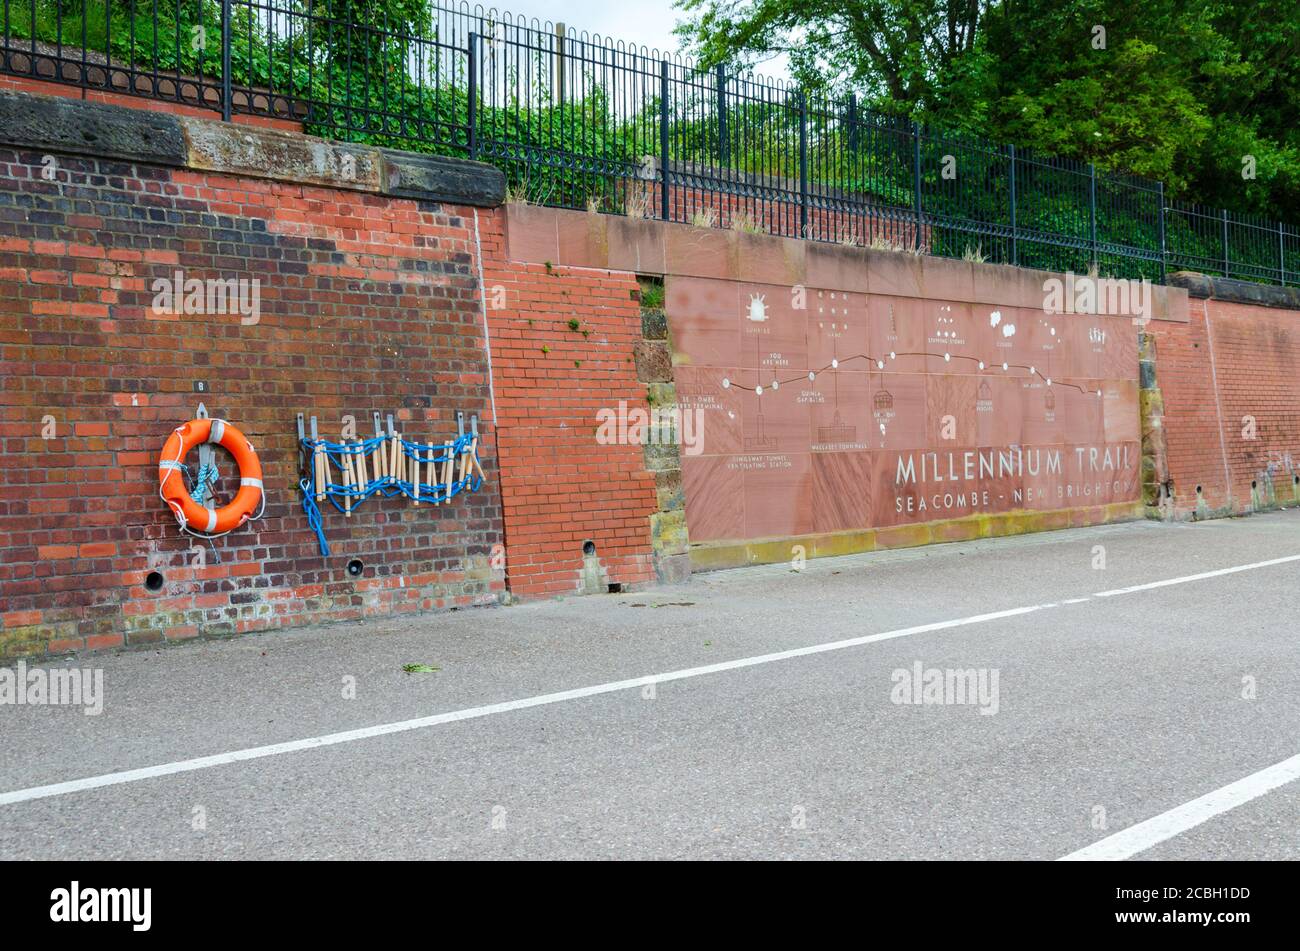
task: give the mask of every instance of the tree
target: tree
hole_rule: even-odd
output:
[[[934,110],[940,118],[970,128],[969,115],[980,116],[979,133],[1031,147],[1041,152],[1091,162],[1103,169],[1122,169],[1162,181],[1176,192],[1186,185],[1186,167],[1178,158],[1199,151],[1212,126],[1206,105],[1194,87],[1198,66],[1228,59],[1227,47],[1215,33],[1207,15],[1186,0],[1142,0],[1142,4],[1100,0],[1070,0],[1042,3],[1006,1],[987,19],[981,50],[985,67],[965,89],[951,90],[949,100]]]
[[[1198,152],[1184,155],[1185,173],[1198,200],[1264,214],[1300,225],[1300,87],[1300,6],[1259,0],[1236,0],[1212,5],[1211,24],[1233,53],[1224,66],[1208,65],[1198,90],[1215,125]],[[1243,177],[1247,157],[1254,158],[1254,178]]]
[[[1300,4],[1252,0],[828,0],[678,0],[687,17],[678,31],[706,65],[722,62],[750,65],[776,53],[788,52],[795,80],[804,86],[854,93],[872,108],[1045,153],[1094,163],[1104,169],[1124,169],[1164,182],[1170,195],[1300,223]]]
[[[961,123],[966,116],[981,115],[980,133],[1116,169],[1127,169],[1164,182],[1170,196],[1300,222],[1300,133],[1296,122],[1300,96],[1300,8],[1249,0],[1058,0],[1046,3],[1005,0],[986,21],[980,48],[986,68],[966,90],[950,90],[945,119]]]
[[[973,50],[983,16],[990,5],[986,0],[727,0],[680,0],[679,7],[689,15],[677,31],[707,67],[721,62],[749,66],[780,53],[788,54],[795,79],[807,88],[861,92],[878,108],[904,112],[929,102],[945,74]]]

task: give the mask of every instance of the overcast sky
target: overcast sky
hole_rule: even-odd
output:
[[[565,24],[572,28],[664,50],[676,51],[679,45],[672,31],[681,14],[673,9],[671,0],[500,0],[483,6],[495,6],[500,10]]]
[[[561,22],[576,30],[650,47],[660,51],[680,51],[680,44],[672,29],[683,17],[682,12],[674,8],[672,0],[490,0],[476,0],[486,8],[493,7],[503,11],[553,22]],[[783,77],[787,73],[785,56],[781,55],[759,66],[757,72],[766,77]]]

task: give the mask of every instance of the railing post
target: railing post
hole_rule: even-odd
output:
[[[859,136],[856,94],[849,93],[848,99],[846,120],[847,130],[847,144],[850,152],[856,153],[859,143]]]
[[[1278,225],[1279,237],[1279,273],[1281,286],[1286,286],[1285,251],[1285,241],[1284,224],[1280,220]]]
[[[799,237],[808,238],[808,162],[807,139],[807,97],[804,90],[800,89],[797,94],[799,98],[799,178],[800,200],[800,222]]]
[[[1089,226],[1091,257],[1091,265],[1098,265],[1096,209],[1096,171],[1094,163],[1089,163],[1090,185]]]
[[[660,171],[661,193],[661,218],[665,221],[669,221],[670,211],[668,154],[669,148],[669,66],[668,60],[661,60],[660,119]]]
[[[1224,278],[1230,277],[1230,259],[1229,242],[1228,213],[1226,209],[1221,209],[1222,227],[1222,233]]]
[[[313,42],[314,0],[307,0],[306,7],[305,39],[306,49],[310,50],[314,49]],[[307,79],[306,90],[314,90],[314,57],[307,56]],[[302,113],[302,118],[309,124],[313,117],[313,103],[307,102]],[[298,110],[304,106],[295,94],[291,107],[294,114],[298,116]],[[328,88],[325,97],[328,101],[331,97]],[[317,98],[308,93],[309,100]],[[327,116],[330,110],[326,108]]]
[[[1161,268],[1161,283],[1167,283],[1167,251],[1164,189],[1163,182],[1158,182],[1159,208],[1159,245]]]
[[[914,140],[913,161],[914,187],[914,217],[915,221],[914,230],[914,248],[919,251],[922,245],[921,231],[923,210],[922,199],[921,156],[921,126],[917,123],[912,121],[912,131]]]
[[[222,0],[221,9],[221,36],[222,48],[221,52],[222,72],[222,120],[229,122],[232,117],[231,37],[231,0]]]
[[[726,94],[725,88],[726,80],[725,68],[724,64],[718,64],[715,69],[715,82],[717,101],[718,131],[719,143],[719,157],[720,163],[724,168],[729,162],[729,148]]]
[[[1012,265],[1018,265],[1018,234],[1017,209],[1016,152],[1014,144],[1008,146],[1010,162],[1009,171],[1009,192],[1011,237],[1010,260]]]
[[[478,34],[472,31],[467,34],[467,123],[468,127],[467,138],[468,157],[473,161],[477,156],[477,136],[476,131],[478,87],[477,65],[478,57]]]
[[[565,48],[566,28],[564,22],[555,23],[556,76],[557,102],[562,103],[565,97],[565,89],[566,81],[564,56],[565,58]]]

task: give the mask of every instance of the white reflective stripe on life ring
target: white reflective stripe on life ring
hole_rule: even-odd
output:
[[[224,420],[220,419],[213,419],[211,423],[210,432],[207,442],[218,444],[222,441],[226,424]]]
[[[217,520],[217,514],[215,509],[211,509],[209,512],[209,517],[206,532],[211,533],[215,531]]]
[[[241,478],[240,482],[241,486],[254,486],[262,490],[263,484],[261,479],[249,478]]]

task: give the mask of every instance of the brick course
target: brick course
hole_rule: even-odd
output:
[[[1296,479],[1300,472],[1300,311],[1192,297],[1189,301],[1187,323],[1156,321],[1149,326],[1158,343],[1157,374],[1163,397],[1169,475],[1173,482],[1175,514],[1182,516],[1240,513],[1300,501]],[[1247,416],[1254,419],[1253,434]]]
[[[341,152],[329,144],[297,137],[293,149],[273,138],[261,140],[245,164],[207,172],[152,164],[55,155],[55,180],[46,180],[47,152],[0,150],[0,448],[0,657],[107,648],[492,602],[507,588],[517,597],[544,597],[652,581],[686,542],[677,462],[637,445],[600,445],[596,439],[599,410],[671,404],[675,396],[662,326],[643,322],[637,275],[701,267],[698,230],[658,247],[651,223],[593,215],[562,225],[516,207],[507,241],[507,213],[472,169],[346,147],[365,174],[349,181],[334,179]],[[1151,439],[1150,482],[1171,481],[1177,515],[1223,514],[1300,501],[1300,342],[1296,310],[1194,298],[1164,321],[1160,294],[1149,330],[1164,440]],[[454,432],[454,411],[480,414],[485,483],[447,508],[371,499],[349,518],[326,509],[332,557],[322,558],[299,505],[295,413],[316,413],[327,437],[337,437],[341,416],[353,414],[363,435],[372,409],[395,412],[407,437],[443,440]],[[216,542],[222,560],[180,533],[157,495],[156,466],[161,443],[200,401],[244,431],[259,449],[269,494],[265,518]],[[257,279],[261,290],[261,320],[154,312],[155,280],[184,278]],[[830,268],[824,245],[716,232],[736,280],[792,280],[787,266]],[[874,278],[898,294],[979,293],[985,270],[939,259],[876,255]],[[1002,270],[1029,307],[1042,293],[1033,273]],[[905,544],[967,536],[938,522]],[[232,494],[233,461],[220,452],[224,495]],[[703,199],[684,193],[675,208],[694,213]],[[282,170],[267,155],[291,155],[300,167]],[[220,123],[200,124],[217,144],[223,143]],[[1062,527],[1060,513],[1046,513],[1039,528]],[[344,570],[353,557],[366,565],[359,579]],[[145,587],[151,570],[164,575],[160,591]],[[478,208],[427,200],[452,194]],[[908,235],[869,231],[862,237],[908,240]],[[1246,416],[1255,419],[1254,440],[1242,435]],[[725,223],[735,207],[715,207]]]
[[[296,184],[57,155],[56,180],[44,179],[43,154],[0,150],[0,437],[7,463],[0,473],[0,656],[127,645],[494,601],[505,584],[488,559],[503,534],[479,290],[473,209]],[[330,510],[324,519],[334,554],[322,559],[299,504],[295,413],[318,414],[325,435],[337,437],[342,415],[354,414],[363,433],[372,409],[396,412],[408,437],[443,439],[454,433],[455,410],[481,415],[485,485],[446,508],[372,499],[348,520]],[[204,567],[157,495],[157,456],[170,429],[193,416],[199,401],[250,436],[264,465],[267,502],[264,519],[215,542],[220,564],[208,550]],[[261,321],[242,326],[239,314],[204,316],[153,312],[154,281],[180,272],[187,278],[260,280]],[[223,498],[233,494],[234,462],[219,450]],[[165,576],[162,591],[147,591],[144,577],[154,569]],[[343,569],[350,558],[362,558],[366,572],[354,580]]]
[[[597,411],[625,402],[645,406],[646,388],[638,382],[633,352],[642,338],[638,283],[632,273],[509,261],[502,212],[480,216],[484,266],[484,291],[491,336],[509,585],[513,596],[532,597],[573,593],[583,589],[584,542],[591,541],[609,584],[634,585],[654,580],[649,518],[657,509],[655,475],[647,470],[639,445],[601,445],[596,441]]]

